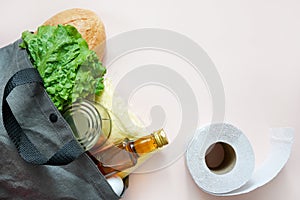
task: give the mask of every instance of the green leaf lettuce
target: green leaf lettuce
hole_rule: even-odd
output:
[[[104,89],[103,80],[103,76],[106,72],[105,68],[99,60],[95,52],[89,49],[87,43],[76,29],[76,28],[70,25],[60,25],[56,26],[40,26],[36,34],[26,31],[22,33],[22,38],[23,42],[19,46],[26,49],[30,57],[33,66],[36,67],[43,79],[46,90],[54,104],[60,111],[64,109],[64,107],[74,102],[79,98],[84,98],[91,94],[95,94],[99,95]]]

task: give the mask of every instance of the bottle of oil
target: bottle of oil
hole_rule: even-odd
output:
[[[122,172],[127,169],[131,168],[137,165],[139,158],[157,150],[162,147],[168,144],[167,138],[163,129],[161,129],[147,136],[142,137],[136,140],[130,140],[126,138],[122,141],[109,145],[99,150],[89,151],[88,154],[96,164],[101,172],[105,177],[109,177],[115,174]]]

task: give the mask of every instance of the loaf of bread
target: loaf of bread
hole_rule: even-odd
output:
[[[46,21],[43,25],[52,25],[52,26],[60,24],[65,25],[69,24],[75,27],[82,36],[87,42],[90,50],[95,50],[100,60],[102,60],[104,52],[105,46],[105,42],[106,38],[105,29],[104,25],[100,18],[94,12],[90,10],[78,8],[72,8],[74,9],[65,10],[56,14]]]

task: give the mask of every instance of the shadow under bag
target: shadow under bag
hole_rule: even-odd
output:
[[[51,101],[48,95],[44,89],[42,80],[37,71],[32,65],[29,59],[27,52],[19,47],[21,39],[12,44],[0,49],[0,78],[1,82],[0,89],[1,102],[0,123],[0,199],[41,199],[45,200],[50,199],[68,199],[115,200],[119,199],[97,167],[93,162],[84,152],[73,136],[72,130]]]

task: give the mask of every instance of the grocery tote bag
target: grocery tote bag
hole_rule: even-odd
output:
[[[19,40],[14,43],[0,49],[0,73],[1,87],[0,94],[1,98],[0,127],[0,199],[41,199],[45,200],[50,199],[78,199],[109,200],[119,199],[91,159],[84,152],[73,136],[72,130],[51,101],[43,87],[43,82],[38,72],[32,65],[28,57],[26,50],[19,47],[21,40]]]

